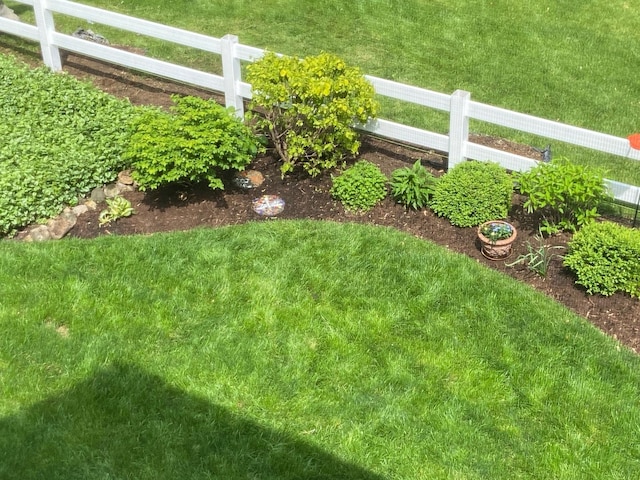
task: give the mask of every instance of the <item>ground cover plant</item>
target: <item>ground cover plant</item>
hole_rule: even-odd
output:
[[[18,228],[36,220],[46,219],[59,213],[64,206],[76,203],[78,196],[85,194],[95,187],[112,180],[123,166],[122,153],[129,137],[127,123],[136,113],[134,108],[127,102],[101,92],[91,85],[68,75],[56,75],[44,68],[32,69],[8,56],[0,55],[0,111],[2,118],[0,125],[0,171],[0,236],[12,233]]]
[[[4,243],[0,252],[0,386],[0,475],[4,478],[248,478],[358,478],[362,479],[505,478],[637,478],[640,366],[639,359],[575,315],[536,292],[466,258],[398,231],[362,225],[274,220],[235,227],[146,236],[104,237],[90,241],[68,240],[44,244]]]

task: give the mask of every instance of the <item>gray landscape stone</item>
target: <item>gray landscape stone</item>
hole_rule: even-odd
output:
[[[50,238],[55,240],[63,238],[75,225],[77,221],[77,216],[68,208],[63,211],[63,213],[55,218],[48,221],[46,226],[48,227]]]
[[[104,194],[106,198],[113,198],[119,195],[120,191],[117,184],[113,183],[115,184],[111,184],[107,185],[103,188]]]
[[[104,191],[105,190],[101,187],[97,187],[92,190],[90,197],[91,200],[97,204],[98,203],[104,202],[106,197]]]
[[[49,229],[46,225],[39,225],[30,231],[28,235],[24,239],[24,241],[31,242],[29,241],[38,242],[52,239],[50,234]]]
[[[0,3],[0,17],[6,18],[11,20],[20,21],[20,18],[15,14],[13,10],[5,5],[1,2]]]

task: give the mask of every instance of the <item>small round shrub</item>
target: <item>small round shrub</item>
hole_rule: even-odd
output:
[[[377,203],[386,197],[387,193],[386,185],[387,181],[386,177],[377,166],[370,162],[362,160],[357,162],[352,166],[344,171],[340,176],[333,178],[333,184],[330,192],[332,196],[341,202],[347,211],[367,211],[374,207]]]
[[[589,294],[597,293],[608,296],[618,292],[625,292],[633,296],[640,297],[640,231],[611,222],[593,222],[582,227],[573,237],[569,244],[569,250],[564,259],[564,265],[576,274],[577,278],[576,283],[585,287]]]
[[[393,197],[399,203],[417,210],[426,206],[430,198],[435,193],[436,178],[417,160],[412,167],[405,167],[397,169],[392,172],[390,184]]]
[[[448,219],[454,226],[465,227],[476,226],[487,221],[506,218],[512,201],[513,183],[512,179],[502,167],[496,163],[488,162],[466,161],[455,166],[438,181],[433,198],[430,205],[435,213]]]

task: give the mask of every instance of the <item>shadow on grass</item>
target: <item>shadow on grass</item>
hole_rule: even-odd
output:
[[[128,365],[117,365],[97,372],[94,376],[63,393],[41,402],[15,415],[0,419],[0,479],[89,479],[94,478],[169,479],[359,479],[378,480],[382,477],[343,461],[309,444],[242,418],[226,409],[185,393],[164,383],[162,379]]]

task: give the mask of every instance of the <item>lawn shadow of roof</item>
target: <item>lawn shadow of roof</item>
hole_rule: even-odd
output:
[[[175,479],[219,478],[224,479],[348,479],[381,480],[381,476],[344,461],[304,441],[262,426],[219,406],[170,386],[161,378],[128,364],[115,364],[96,373],[67,391],[49,398],[13,415],[0,419],[0,478],[7,480],[96,478]]]

